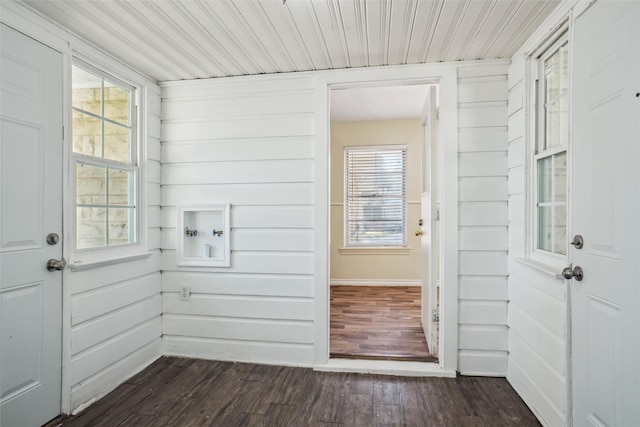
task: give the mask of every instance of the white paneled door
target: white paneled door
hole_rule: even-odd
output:
[[[1,342],[0,365],[0,426],[5,427],[28,427],[41,425],[61,413],[61,337],[62,271],[48,271],[46,264],[49,259],[60,260],[62,256],[62,242],[47,236],[52,232],[62,237],[62,55],[55,51],[2,24],[0,42],[1,51],[0,64],[1,93],[0,108],[0,298]]]
[[[430,86],[425,105],[426,117],[424,124],[424,134],[422,166],[421,227],[422,270],[421,274],[422,282],[421,306],[422,310],[422,324],[430,354],[438,356],[438,351],[436,347],[437,327],[433,314],[437,309],[438,261],[439,239],[437,213],[439,180],[437,163],[438,159],[439,129],[437,113],[436,86]]]
[[[580,266],[584,272],[583,280],[571,280],[573,426],[640,426],[640,118],[640,2],[600,0],[575,20],[574,67],[572,193],[572,231],[584,237],[584,247],[570,249],[573,267]]]

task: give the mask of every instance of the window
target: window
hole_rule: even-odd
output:
[[[534,233],[535,250],[550,254],[567,255],[567,209],[568,201],[567,162],[567,153],[569,138],[569,61],[567,37],[563,37],[544,52],[538,59],[538,77],[536,94],[537,104],[537,114],[536,139],[534,161],[535,184]]]
[[[72,68],[72,164],[75,170],[75,203],[76,249],[100,248],[137,243],[137,213],[138,199],[137,184],[139,172],[137,164],[136,143],[135,91],[133,87],[87,64],[75,62]]]
[[[406,245],[406,194],[405,189],[406,147],[392,146],[369,146],[365,147],[345,147],[345,246],[350,247],[359,246],[363,247],[402,246]]]

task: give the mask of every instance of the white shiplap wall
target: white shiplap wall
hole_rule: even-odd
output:
[[[67,375],[70,391],[70,411],[75,411],[105,394],[161,356],[162,310],[160,265],[161,224],[160,155],[160,116],[161,112],[160,87],[148,82],[146,88],[146,148],[147,158],[142,160],[146,163],[147,239],[151,255],[145,258],[86,270],[69,272],[66,277],[70,290],[71,325],[70,338],[70,363]]]
[[[162,230],[163,252],[162,269],[164,354],[231,360],[311,366],[313,357],[314,187],[315,81],[309,77],[288,76],[284,78],[244,81],[225,79],[168,83],[163,85],[163,154],[162,177],[163,189]],[[176,264],[176,206],[189,203],[231,203],[231,268],[178,268]],[[192,294],[189,301],[180,300],[178,291],[182,285],[190,286]]]
[[[564,425],[566,409],[566,369],[567,333],[565,289],[562,282],[519,261],[525,257],[525,164],[525,116],[524,99],[525,83],[524,79],[525,61],[523,57],[515,58],[509,70],[509,261],[509,358],[507,378],[522,397],[548,425]]]
[[[568,360],[569,333],[567,291],[564,281],[554,278],[555,271],[552,267],[528,262],[527,208],[529,193],[526,186],[530,179],[528,170],[531,166],[532,146],[530,131],[532,124],[528,122],[532,116],[530,104],[532,85],[527,80],[531,73],[526,71],[532,66],[526,56],[548,40],[562,23],[566,21],[573,6],[584,7],[573,1],[564,4],[544,23],[513,59],[508,71],[509,101],[509,150],[508,158],[509,176],[509,299],[508,315],[509,333],[508,339],[509,351],[507,379],[544,425],[555,426],[567,425],[570,410],[568,382],[570,382]]]
[[[507,368],[507,251],[508,247],[507,204],[507,65],[465,67],[458,70],[458,162],[459,186],[459,332],[458,369],[463,374],[505,376]]]
[[[328,96],[317,83],[318,73],[292,75],[188,81],[163,83],[163,210],[163,322],[165,354],[283,364],[312,365],[314,361],[314,293],[315,167],[327,161],[315,158],[316,124],[318,98]],[[460,151],[459,155],[460,223],[460,369],[464,374],[501,375],[506,374],[507,164],[507,64],[460,65],[458,103]],[[176,268],[176,205],[214,203],[231,202],[232,268]],[[188,301],[179,299],[180,286],[191,286],[192,298]]]

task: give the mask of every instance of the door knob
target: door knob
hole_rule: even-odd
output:
[[[415,234],[417,236],[423,236],[424,234],[423,230],[421,229],[420,229],[416,231]]]
[[[561,276],[566,279],[569,280],[574,279],[577,281],[582,281],[584,276],[584,274],[583,269],[579,266],[574,267],[568,266],[562,270]]]
[[[66,266],[67,265],[66,261],[63,257],[61,260],[51,259],[49,259],[46,265],[47,270],[50,271],[63,270]]]

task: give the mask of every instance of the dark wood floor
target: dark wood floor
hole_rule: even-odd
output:
[[[434,361],[438,359],[429,352],[421,323],[421,288],[417,286],[331,286],[330,303],[330,357],[347,358],[382,359],[420,361]]]
[[[345,373],[325,373],[307,369],[163,357],[80,414],[51,425],[104,427],[115,426],[224,426],[455,426],[539,426],[538,421],[507,382],[501,378],[459,377],[455,379],[399,377]]]

